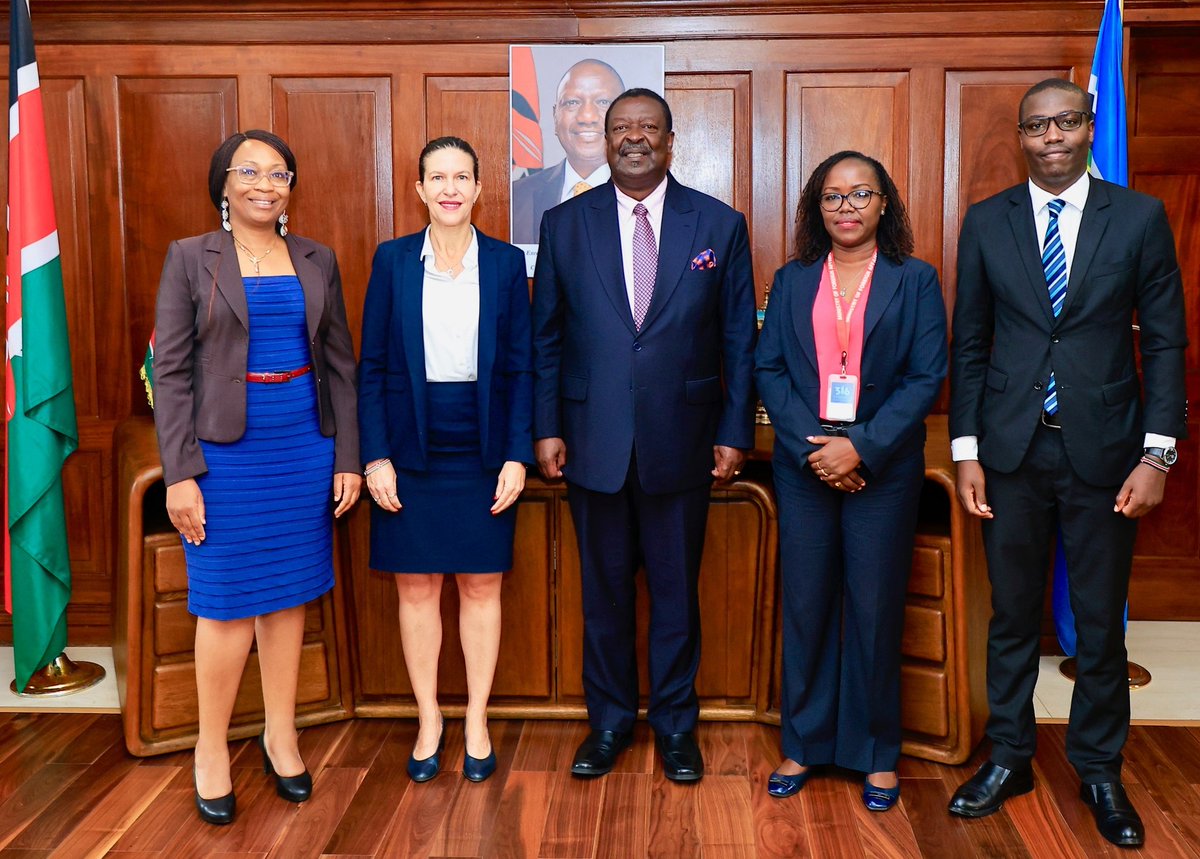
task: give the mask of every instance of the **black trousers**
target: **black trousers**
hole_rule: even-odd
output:
[[[635,459],[622,488],[615,494],[595,492],[568,482],[568,498],[580,550],[584,625],[583,681],[591,726],[597,730],[630,731],[637,716],[639,694],[636,655],[635,574],[643,563],[650,597],[648,720],[656,733],[662,735],[694,730],[699,710],[694,683],[700,656],[698,581],[710,496],[710,484],[676,493],[653,495],[643,492],[637,476]]]
[[[895,771],[900,752],[900,649],[918,506],[924,471],[923,452],[893,461],[882,474],[869,476],[866,489],[850,495],[826,486],[808,468],[776,455],[774,469],[779,514],[783,613],[781,734],[783,755],[803,765],[835,764],[865,772]]]
[[[1076,618],[1078,674],[1074,689],[1066,741],[1067,756],[1085,784],[1119,780],[1130,712],[1123,622],[1137,523],[1112,510],[1119,486],[1095,487],[1081,481],[1069,465],[1060,431],[1039,425],[1021,467],[1008,475],[985,468],[987,498],[996,518],[983,521],[983,535],[992,589],[993,616],[989,626],[987,683],[990,714],[986,731],[993,744],[991,759],[1007,769],[1029,766],[1037,745],[1032,697],[1038,673],[1040,625],[1056,527],[1061,527],[1069,584],[1070,603]]]

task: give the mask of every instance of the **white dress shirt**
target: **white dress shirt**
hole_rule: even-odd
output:
[[[623,193],[615,186],[625,285],[631,313],[634,313],[634,293],[635,289],[633,268],[632,245],[636,221],[633,211],[638,202],[645,205],[648,211],[647,216],[651,226],[656,249],[660,246],[661,227],[668,179],[664,179],[644,200],[637,200]]]
[[[564,202],[572,197],[575,185],[581,181],[586,183],[593,188],[603,184],[609,180],[611,175],[609,166],[605,164],[598,167],[586,178],[579,175],[571,165],[569,159],[564,159],[564,178],[563,185],[560,191],[560,202]]]
[[[478,240],[472,227],[472,240],[462,260],[463,271],[455,278],[436,269],[435,255],[427,227],[420,257],[424,266],[422,297],[422,310],[426,381],[431,382],[461,382],[477,380],[479,313],[480,306],[479,289]]]
[[[1050,220],[1049,203],[1055,199],[1061,199],[1065,203],[1058,217],[1059,234],[1063,245],[1066,267],[1066,275],[1069,282],[1080,225],[1090,186],[1090,175],[1085,171],[1080,178],[1060,194],[1053,194],[1037,186],[1032,180],[1027,181],[1032,204],[1040,254],[1044,249],[1047,228]],[[953,461],[978,460],[978,441],[976,436],[964,436],[950,440]],[[1145,447],[1173,447],[1176,439],[1147,432],[1144,443]]]

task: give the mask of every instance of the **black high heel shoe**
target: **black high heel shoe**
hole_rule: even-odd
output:
[[[258,737],[258,744],[262,752],[264,773],[274,776],[277,794],[282,798],[291,802],[300,803],[309,799],[312,791],[312,778],[307,769],[300,775],[289,777],[282,776],[276,773],[266,748],[265,731]]]
[[[233,822],[236,811],[236,798],[232,789],[226,796],[210,799],[205,799],[200,795],[194,774],[194,780],[195,802],[199,815],[204,822],[215,825],[227,825]]]

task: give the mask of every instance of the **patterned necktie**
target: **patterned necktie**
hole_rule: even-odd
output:
[[[657,250],[653,230],[648,218],[648,209],[641,203],[637,203],[633,210],[636,219],[632,242],[634,293],[634,315],[635,327],[639,332],[653,295],[657,266]]]
[[[1059,216],[1065,204],[1062,199],[1055,199],[1048,202],[1049,218],[1042,255],[1042,262],[1054,318],[1058,317],[1062,311],[1067,289],[1067,269],[1065,253],[1059,230]],[[1044,409],[1047,414],[1054,415],[1058,411],[1057,394],[1054,374],[1052,370],[1046,390],[1044,401]]]
[[[579,181],[572,187],[570,196],[573,198],[589,190],[593,187],[585,181]]]

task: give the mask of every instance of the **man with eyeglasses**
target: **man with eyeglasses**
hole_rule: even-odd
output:
[[[1184,350],[1187,345],[1181,276],[1163,202],[1087,175],[1093,128],[1089,94],[1066,80],[1050,79],[1033,86],[1022,99],[1017,133],[1030,179],[969,208],[961,229],[951,357],[950,429],[960,503],[981,520],[993,596],[988,646],[989,760],[955,793],[948,811],[967,818],[982,817],[999,810],[1006,799],[1031,791],[1036,732],[1032,699],[1039,666],[1039,638],[1046,579],[1056,529],[1062,533],[1078,642],[1078,670],[1066,740],[1067,757],[1081,778],[1081,799],[1091,808],[1101,836],[1122,847],[1144,843],[1143,824],[1122,788],[1121,766],[1130,713],[1123,620],[1138,519],[1160,504],[1177,437],[1186,436]],[[1134,320],[1140,325],[1140,341],[1133,337]],[[1142,384],[1135,361],[1141,353]]]

